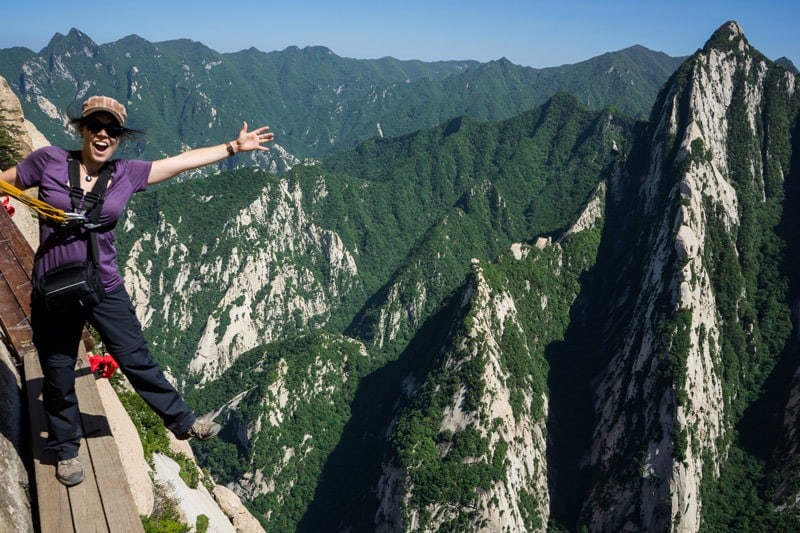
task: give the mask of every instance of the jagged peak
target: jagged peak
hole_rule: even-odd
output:
[[[782,56],[775,61],[776,64],[784,67],[796,75],[800,73],[800,71],[788,57]]]
[[[70,30],[66,36],[59,33],[56,33],[45,48],[46,49],[50,49],[58,47],[75,47],[80,48],[87,47],[96,48],[97,44],[87,35],[81,31],[73,27]]]
[[[305,55],[319,56],[323,56],[335,55],[332,50],[324,46],[318,45],[312,45],[301,47],[295,45],[291,45],[286,47],[283,51],[283,53],[291,52],[295,53],[299,53]]]
[[[130,34],[120,39],[119,39],[118,43],[149,43],[149,41],[142,37],[137,34]]]
[[[487,64],[488,67],[495,67],[507,70],[516,66],[512,62],[505,57],[501,57],[501,58],[494,60],[489,61]]]
[[[721,26],[716,30],[705,44],[703,50],[705,52],[715,49],[722,51],[745,51],[750,49],[749,44],[740,25],[735,21],[728,21]]]

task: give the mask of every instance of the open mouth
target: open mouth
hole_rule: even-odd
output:
[[[103,153],[109,149],[109,144],[105,142],[101,141],[95,141],[93,144],[94,149],[99,153]]]

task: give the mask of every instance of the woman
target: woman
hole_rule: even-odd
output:
[[[265,126],[249,132],[246,122],[235,140],[224,144],[190,150],[175,156],[152,162],[126,159],[116,160],[100,208],[96,242],[99,255],[99,276],[106,294],[103,300],[87,309],[77,305],[74,312],[56,313],[49,309],[37,298],[33,298],[31,318],[34,340],[44,372],[43,396],[48,427],[48,448],[54,452],[57,460],[56,477],[67,487],[83,481],[84,473],[78,455],[81,433],[74,371],[80,337],[86,321],[93,326],[131,384],[178,438],[187,439],[192,437],[204,440],[216,435],[221,427],[212,421],[197,418],[168,381],[150,353],[117,265],[114,243],[115,225],[133,193],[142,191],[148,186],[168,180],[184,171],[214,163],[240,152],[269,149],[261,144],[273,141],[274,135]],[[83,103],[81,117],[72,120],[83,140],[80,156],[80,188],[84,194],[93,190],[102,169],[111,159],[122,140],[135,131],[125,127],[127,115],[125,107],[111,97],[93,96]],[[16,166],[1,173],[0,179],[23,189],[38,186],[40,199],[65,212],[72,212],[67,160],[70,152],[56,147],[46,147],[33,152]],[[34,282],[51,269],[72,262],[87,260],[88,232],[84,226],[63,227],[42,219],[40,223],[40,242],[33,274]]]

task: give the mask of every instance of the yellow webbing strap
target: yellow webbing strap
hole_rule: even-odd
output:
[[[8,183],[0,180],[0,191],[18,200],[29,207],[40,216],[57,223],[64,223],[66,219],[64,211],[56,208],[36,198],[31,197],[21,190]]]

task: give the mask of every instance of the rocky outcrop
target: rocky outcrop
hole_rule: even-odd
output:
[[[473,278],[461,297],[475,310],[471,320],[472,328],[458,344],[457,351],[467,351],[446,358],[443,366],[456,368],[464,364],[463,358],[481,360],[484,391],[480,406],[473,410],[464,404],[467,391],[464,384],[443,410],[439,432],[448,435],[464,434],[465,429],[476,430],[486,441],[487,453],[462,459],[464,463],[490,463],[498,447],[505,450],[504,479],[495,481],[479,490],[474,498],[459,505],[451,501],[431,503],[422,507],[414,503],[416,487],[408,470],[393,462],[387,463],[378,486],[381,503],[376,518],[376,530],[381,531],[435,531],[468,515],[471,531],[525,531],[528,525],[526,519],[533,510],[543,524],[547,522],[549,503],[546,467],[545,418],[537,418],[527,411],[521,416],[515,414],[511,404],[513,394],[508,385],[509,378],[499,341],[505,328],[520,328],[514,301],[510,294],[494,292],[486,282],[480,265],[475,259],[472,266]],[[445,442],[438,446],[439,455],[444,462],[454,444]],[[535,509],[521,509],[521,503],[530,497],[535,503]],[[531,405],[531,397],[522,399],[522,404]]]
[[[530,396],[541,393],[532,388],[524,392],[520,403],[526,406],[541,404],[542,411],[537,413],[524,409],[522,413],[516,412],[513,406],[514,393],[502,345],[502,339],[506,328],[515,328],[522,336],[524,328],[519,321],[514,295],[494,289],[487,283],[479,263],[473,260],[474,291],[471,305],[475,311],[471,321],[472,327],[465,342],[475,351],[472,355],[484,357],[482,381],[484,385],[484,397],[477,413],[464,412],[463,396],[455,398],[453,404],[446,409],[442,421],[442,430],[456,434],[472,423],[476,423],[488,440],[488,447],[491,451],[507,445],[505,456],[505,479],[495,483],[478,498],[477,507],[483,510],[477,523],[482,531],[522,531],[527,529],[531,522],[529,515],[534,514],[541,524],[547,524],[549,515],[549,499],[547,466],[546,423],[548,406],[546,395],[536,400]],[[522,508],[526,499],[535,502],[533,507]]]
[[[207,297],[206,287],[211,284],[225,287],[213,313],[203,319],[204,327],[188,369],[190,374],[199,376],[202,384],[217,378],[236,361],[241,354],[257,346],[280,339],[286,328],[302,328],[310,322],[325,320],[340,297],[358,282],[355,252],[346,248],[338,234],[313,224],[304,207],[303,192],[297,184],[282,180],[269,186],[245,208],[235,213],[226,221],[216,244],[235,242],[233,249],[222,253],[210,246],[203,252],[203,262],[191,260],[188,248],[179,240],[177,228],[163,220],[156,234],[146,234],[135,244],[126,264],[126,284],[146,327],[154,314],[177,330],[185,330],[197,317],[192,309],[193,299]],[[176,270],[153,276],[140,257],[144,253],[168,254]],[[314,269],[280,259],[301,254],[309,257]],[[170,287],[159,308],[153,306],[150,296],[154,291],[162,292],[168,282]],[[326,195],[324,181],[320,180],[314,195]],[[134,216],[129,222],[129,229],[136,223]],[[324,280],[316,273],[324,271]]]
[[[0,77],[0,109],[4,109],[5,119],[17,127],[21,135],[17,140],[20,145],[21,151],[24,155],[38,148],[50,145],[47,140],[30,121],[25,118],[20,102],[4,78]]]
[[[31,513],[31,501],[30,482],[23,458],[26,454],[23,436],[24,426],[23,415],[24,405],[20,378],[13,360],[4,343],[0,341],[0,411],[3,415],[0,419],[0,473],[4,482],[0,485],[0,531],[26,533],[33,530],[33,519]]]
[[[36,149],[49,145],[48,141],[36,128],[31,122],[24,117],[20,101],[13,92],[4,78],[0,77],[0,107],[3,111],[5,120],[16,126],[19,133],[18,141],[22,157]],[[15,199],[11,198],[10,203],[19,214],[14,217],[14,221],[34,250],[38,245],[38,223],[28,208]]]
[[[469,385],[463,383],[443,409],[438,434],[452,436],[456,439],[467,431],[477,431],[485,441],[486,453],[460,459],[465,464],[489,464],[499,448],[504,450],[504,478],[487,482],[472,498],[459,504],[452,501],[433,502],[420,507],[415,492],[422,489],[412,482],[417,465],[401,465],[394,461],[385,463],[379,487],[380,506],[374,523],[378,531],[434,531],[457,522],[468,525],[471,531],[525,531],[530,524],[531,515],[535,515],[541,524],[547,523],[549,503],[546,463],[545,425],[547,400],[543,399],[544,416],[538,417],[526,410],[517,414],[511,404],[514,394],[509,387],[509,376],[500,340],[506,327],[521,330],[514,299],[510,293],[494,291],[488,284],[478,261],[473,259],[471,282],[464,289],[460,299],[472,309],[469,322],[471,327],[444,358],[443,369],[455,370],[471,361],[479,360],[482,371],[483,394],[479,406],[468,406],[466,400]],[[444,462],[457,445],[446,440],[437,445],[440,460]],[[524,405],[531,405],[530,390],[520,402]],[[521,508],[523,501],[534,501],[534,507]]]
[[[181,466],[166,455],[156,453],[153,457],[153,465],[155,476],[166,489],[169,494],[177,503],[178,511],[182,521],[191,526],[195,525],[200,515],[206,516],[209,521],[209,531],[214,531],[222,533],[235,533],[236,529],[228,518],[221,510],[208,490],[202,484],[198,484],[197,488],[189,488],[180,475]]]
[[[156,483],[166,488],[169,495],[177,501],[180,514],[188,524],[195,523],[200,514],[209,517],[209,531],[229,531],[234,530],[238,533],[259,533],[264,531],[263,527],[244,505],[234,492],[221,485],[217,485],[202,471],[198,472],[200,482],[196,488],[189,487],[180,475],[180,469],[174,461],[164,454],[156,454],[153,469],[147,468]],[[170,451],[196,461],[195,455],[188,441],[177,439],[169,432]]]
[[[647,162],[629,165],[612,185],[610,209],[625,211],[629,227],[618,265],[625,265],[616,281],[618,289],[609,296],[608,329],[627,332],[623,340],[609,352],[610,360],[598,382],[595,405],[597,417],[590,459],[602,479],[594,486],[584,510],[584,521],[591,530],[698,531],[703,517],[702,485],[718,475],[731,438],[732,412],[731,383],[726,397],[721,348],[724,344],[719,285],[715,285],[714,257],[711,224],[719,224],[732,235],[742,228],[740,197],[734,179],[757,192],[757,203],[765,201],[765,177],[771,162],[765,140],[760,134],[771,97],[792,99],[795,77],[778,69],[770,74],[783,78],[770,88],[766,87],[772,64],[750,47],[736,22],[721,26],[703,50],[690,59],[663,90],[646,140],[641,141],[649,147]],[[748,154],[730,152],[731,139],[743,136],[762,146]],[[748,160],[734,172],[728,162]],[[745,335],[754,325],[736,324]],[[731,108],[741,112],[732,124]],[[743,307],[749,295],[737,294]],[[626,196],[625,187],[633,187],[634,194]]]
[[[257,533],[265,531],[261,525],[243,504],[237,495],[229,489],[220,485],[216,485],[213,491],[213,495],[217,503],[222,510],[230,519],[237,533]]]
[[[0,339],[0,411],[3,415],[0,419],[0,472],[4,481],[0,486],[0,530],[5,531],[29,532],[33,530],[33,519],[31,513],[31,489],[29,475],[24,462],[30,459],[26,451],[24,433],[26,425],[25,421],[22,383],[18,368],[3,339]],[[25,119],[18,99],[10,89],[6,80],[0,76],[0,107],[3,111],[4,119],[17,127],[21,135],[18,140],[23,155],[47,143],[31,123]],[[16,215],[12,218],[33,248],[38,242],[38,232],[35,220],[31,217],[27,207],[12,198],[9,203],[16,209]]]

